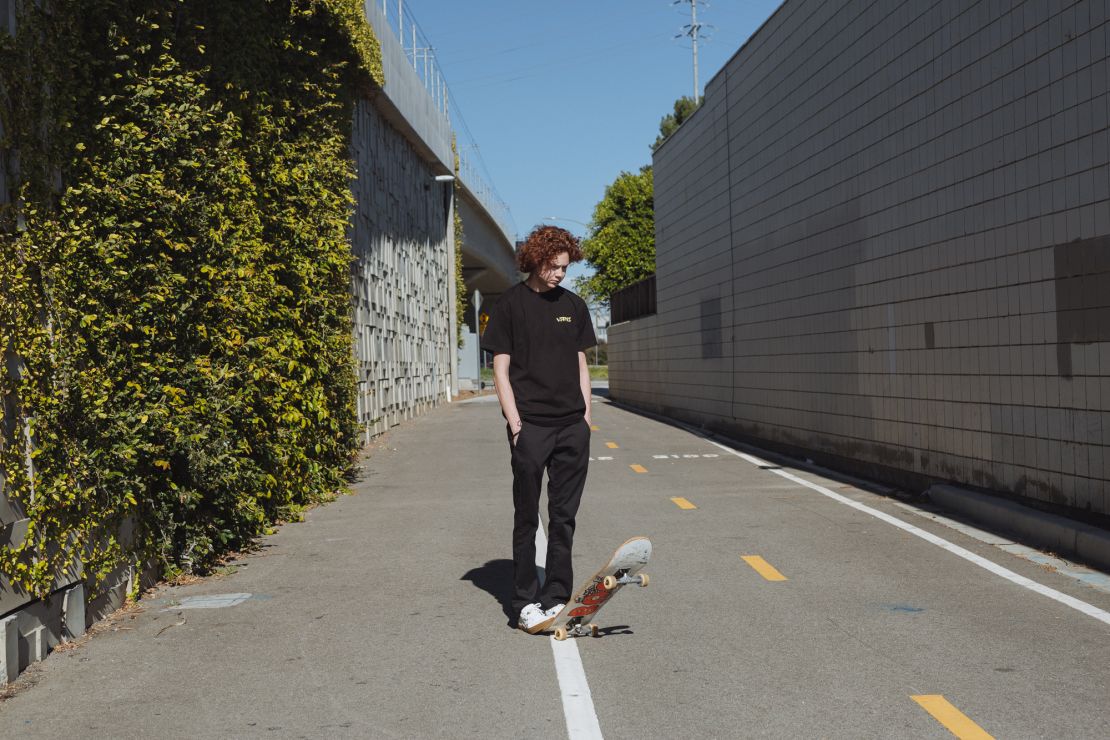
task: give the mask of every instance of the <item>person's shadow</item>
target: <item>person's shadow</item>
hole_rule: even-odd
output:
[[[514,629],[517,627],[518,614],[512,609],[513,583],[514,572],[512,561],[507,559],[490,560],[482,566],[469,571],[459,580],[470,581],[474,585],[492,595],[500,604],[507,620],[507,626]],[[599,636],[622,635],[635,634],[628,625],[613,625],[599,629]],[[537,574],[542,585],[545,573],[543,568],[537,566]]]
[[[504,559],[490,560],[482,566],[469,571],[459,580],[470,581],[475,586],[485,591],[494,597],[501,605],[509,626],[515,628],[518,615],[514,614],[511,604],[513,593],[513,586],[514,572],[512,560]]]

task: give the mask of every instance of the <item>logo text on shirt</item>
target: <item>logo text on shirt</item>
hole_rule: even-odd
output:
[[[572,321],[572,316],[557,316],[555,321],[562,323],[568,323]]]

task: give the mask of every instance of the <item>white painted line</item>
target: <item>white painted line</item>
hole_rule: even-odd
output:
[[[1009,539],[935,513],[923,510],[901,502],[894,502],[896,506],[913,514],[932,520],[1012,554],[1050,568],[1059,574],[1076,580],[1087,586],[1110,593],[1110,575],[1095,571],[1064,559],[1055,557],[1026,546],[1016,543]]]
[[[556,641],[553,636],[549,640],[552,648],[562,701],[568,736],[572,740],[584,739],[588,740],[603,739],[591,694],[575,639]],[[547,539],[541,522],[536,535],[536,564],[538,572],[543,573],[546,562]]]
[[[711,439],[705,439],[709,443],[756,466],[769,466],[769,463],[760,459],[742,452],[733,449],[723,444],[717,442]]]
[[[550,642],[552,647],[561,692],[568,735],[571,740],[603,738],[576,642],[572,638],[560,642],[551,637]]]
[[[1011,582],[1052,599],[1105,623],[1110,625],[1110,613],[1092,605],[1027,578],[937,536],[878,510],[869,507],[781,469],[770,467],[768,463],[730,448],[713,440],[706,441],[755,465],[769,467],[769,471],[887,523],[938,546]]]
[[[959,522],[932,512],[926,511],[899,501],[893,501],[895,506],[908,512],[944,525],[988,544],[997,546],[1014,544],[1011,539],[981,530],[970,525]]]
[[[545,580],[545,574],[547,542],[545,531],[541,520],[537,528],[535,539],[535,553],[537,576],[541,588]]]

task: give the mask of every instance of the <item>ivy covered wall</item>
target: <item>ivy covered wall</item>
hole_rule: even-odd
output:
[[[352,204],[349,140],[354,102],[382,84],[377,42],[355,0],[43,0],[17,3],[15,35],[0,32],[0,117],[7,197],[0,197],[0,395],[4,402],[0,471],[3,493],[26,521],[26,534],[0,549],[0,573],[31,595],[49,594],[56,574],[78,557],[89,583],[123,564],[159,560],[168,572],[204,568],[310,502],[329,497],[340,487],[359,439],[355,419],[349,294],[351,255],[347,232]]]

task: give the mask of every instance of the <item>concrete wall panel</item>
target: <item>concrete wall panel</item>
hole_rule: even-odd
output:
[[[363,100],[356,108],[351,145],[359,175],[352,187],[357,203],[351,237],[355,261],[352,274],[353,324],[359,386],[358,416],[369,438],[447,398],[451,375],[451,354],[454,350],[450,315],[453,260],[453,228],[449,228],[452,184],[434,182],[435,170],[371,103]]]

